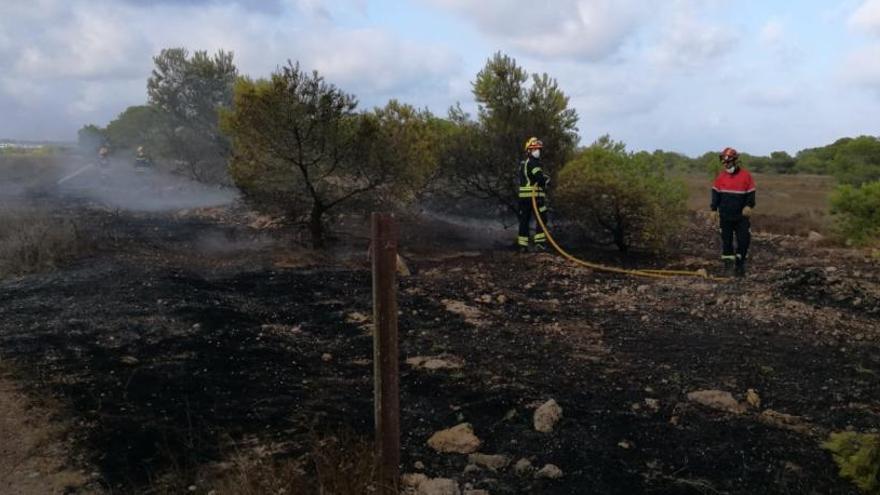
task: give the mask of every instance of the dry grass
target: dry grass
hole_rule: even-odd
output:
[[[753,174],[757,187],[756,207],[752,226],[756,230],[782,234],[807,235],[811,230],[827,234],[831,233],[832,223],[829,212],[829,197],[836,184],[833,178],[827,176],[803,175],[760,174]],[[683,176],[689,191],[688,208],[695,211],[708,210],[712,178],[699,174]]]
[[[153,486],[145,491],[133,487],[132,493],[168,495],[182,493],[229,495],[359,495],[380,493],[373,482],[375,457],[372,443],[348,432],[324,437],[314,440],[311,451],[307,454],[297,458],[282,456],[270,452],[264,446],[245,450],[234,446],[234,452],[223,463],[202,467],[172,469],[154,481]]]
[[[72,220],[66,218],[54,216],[44,211],[33,209],[2,209],[0,213],[0,276],[18,275],[55,268],[61,263],[80,255],[86,250],[86,243]]]

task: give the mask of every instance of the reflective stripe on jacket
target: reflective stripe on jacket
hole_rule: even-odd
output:
[[[521,198],[529,198],[535,195],[539,197],[545,197],[544,189],[546,185],[547,179],[541,168],[540,160],[533,157],[529,157],[520,163],[519,180],[519,191],[518,196]]]

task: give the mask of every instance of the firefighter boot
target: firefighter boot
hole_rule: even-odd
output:
[[[745,277],[746,273],[745,260],[739,256],[736,261],[735,268],[735,276],[740,277]]]
[[[728,277],[732,276],[734,273],[734,260],[728,259],[723,259],[723,276]]]

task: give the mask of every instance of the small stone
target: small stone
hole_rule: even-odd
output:
[[[646,284],[642,285],[639,285],[636,290],[638,294],[639,293],[643,293],[647,292],[650,288],[650,286]]]
[[[480,467],[475,464],[470,464],[466,465],[463,471],[464,474],[469,474],[482,471]]]
[[[495,471],[505,468],[510,464],[510,459],[503,455],[490,455],[478,453],[473,453],[468,456],[469,462]]]
[[[480,439],[474,435],[472,426],[468,423],[462,423],[454,427],[434,433],[427,442],[430,447],[439,452],[446,453],[456,453],[469,454],[475,452],[481,444]]]
[[[552,464],[547,464],[539,470],[535,475],[536,478],[553,479],[557,479],[562,478],[563,474],[562,470],[558,467]]]
[[[655,412],[659,410],[660,408],[660,403],[658,399],[650,398],[646,398],[645,401],[646,406],[650,409]]]
[[[746,400],[749,405],[754,408],[760,408],[761,402],[760,396],[758,394],[755,390],[751,388],[747,390]]]
[[[425,474],[419,473],[406,473],[401,476],[401,485],[404,487],[414,488],[418,488],[422,483],[428,480],[428,478]]]
[[[539,407],[534,413],[533,422],[535,430],[541,432],[548,433],[552,431],[555,425],[562,417],[562,409],[554,399],[550,399]]]
[[[332,361],[333,357],[330,353],[326,353],[322,354],[321,358],[323,362],[328,362]]]
[[[627,440],[623,440],[617,443],[617,445],[621,448],[625,449],[629,449],[633,447],[632,443]]]
[[[458,485],[454,480],[445,478],[436,478],[432,479],[429,479],[421,483],[418,487],[418,495],[460,495],[461,493]]]
[[[421,461],[416,461],[414,464],[415,469],[422,470],[426,469],[425,468],[425,466],[423,462]]]
[[[503,294],[499,294],[496,298],[497,302],[500,304],[505,304],[508,300],[507,296]]]
[[[515,473],[522,475],[527,473],[533,470],[532,464],[527,458],[522,458],[515,463],[514,468]]]
[[[132,356],[123,356],[120,360],[123,364],[130,365],[135,365],[139,363],[139,361],[136,357]]]
[[[710,408],[736,414],[742,414],[745,410],[744,406],[738,403],[729,392],[718,390],[698,390],[687,394],[687,399]]]
[[[807,240],[812,243],[817,243],[823,240],[824,239],[823,235],[815,231],[810,231],[807,236]]]

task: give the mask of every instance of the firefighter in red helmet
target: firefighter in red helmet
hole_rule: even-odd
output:
[[[726,275],[732,272],[737,276],[744,276],[746,272],[746,261],[751,238],[750,231],[750,217],[755,204],[755,183],[750,173],[739,164],[739,154],[735,149],[727,147],[718,155],[724,169],[716,176],[711,192],[711,209],[720,226],[722,242],[722,260]],[[734,237],[736,237],[736,246],[734,249]]]

